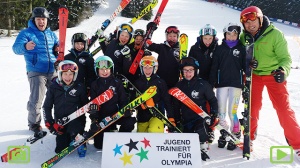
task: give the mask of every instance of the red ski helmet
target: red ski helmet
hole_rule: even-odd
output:
[[[263,17],[263,13],[262,13],[261,9],[256,6],[250,6],[246,8],[241,12],[240,16],[240,20],[242,24],[248,20],[253,20],[251,19],[255,20],[257,17],[259,20],[260,26],[262,26]]]

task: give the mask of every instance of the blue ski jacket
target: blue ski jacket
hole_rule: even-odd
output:
[[[26,68],[27,72],[31,72],[31,71],[35,72],[46,73],[53,73],[55,69],[54,66],[54,62],[56,61],[56,57],[54,54],[53,50],[56,45],[58,45],[58,39],[54,32],[50,30],[50,28],[49,27],[43,31],[40,31],[35,25],[34,21],[30,20],[28,22],[28,28],[25,29],[20,32],[15,41],[12,48],[15,54],[20,55],[24,55],[25,60],[26,64]],[[28,50],[24,47],[29,41],[33,41],[36,45],[34,49],[32,50]]]

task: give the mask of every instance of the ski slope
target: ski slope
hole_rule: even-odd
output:
[[[26,107],[29,95],[29,88],[25,68],[25,62],[23,56],[15,55],[11,49],[16,37],[0,37],[0,49],[1,53],[0,70],[1,83],[0,92],[1,108],[2,106],[0,121],[0,155],[4,154],[9,146],[13,146],[22,145],[26,139],[32,134],[28,129],[27,124],[27,112]],[[232,168],[239,167],[248,168],[259,167],[263,168],[270,167],[300,167],[300,162],[295,161],[291,164],[274,164],[270,163],[270,147],[287,145],[275,111],[273,108],[266,91],[264,91],[263,106],[260,113],[260,117],[257,140],[254,141],[254,150],[251,156],[250,160],[242,159],[242,150],[238,149],[233,151],[229,151],[225,149],[219,149],[215,140],[211,147],[210,155],[211,159],[203,163],[203,167],[221,167]],[[158,43],[165,41],[164,29],[171,25],[176,25],[184,33],[188,34],[189,38],[189,48],[195,43],[200,28],[206,24],[209,23],[215,26],[218,32],[219,43],[223,37],[223,27],[230,22],[234,22],[239,23],[240,12],[223,6],[222,5],[199,0],[190,0],[186,1],[178,0],[169,0],[161,19],[158,29],[154,32],[152,40]],[[74,33],[81,32],[85,33],[90,37],[100,27],[102,22],[112,14],[120,0],[112,0],[100,8],[95,15],[84,21],[76,27],[67,29],[66,50],[71,49],[71,38]],[[47,160],[54,155],[55,141],[55,136],[48,133],[44,139],[43,144],[39,143],[31,146],[31,152],[30,163],[26,164],[12,164],[0,162],[0,168],[34,168],[39,167],[42,162]],[[102,152],[98,151],[90,144],[85,158],[79,158],[76,151],[65,158],[56,165],[56,167],[71,167],[75,168],[92,167],[100,167]],[[300,30],[280,23],[274,23],[279,29],[283,31],[288,41],[289,50],[293,60],[293,67],[299,66],[300,60]],[[296,114],[298,122],[300,121],[300,106],[299,102],[300,92],[300,76],[299,69],[292,69],[288,81],[288,90],[290,94],[290,99],[291,105]],[[119,25],[130,20],[129,18],[117,17],[107,29],[104,33],[107,35]],[[147,21],[142,20],[135,23],[133,28],[140,28],[145,29]],[[240,112],[243,110],[243,104],[240,104],[238,112],[241,118]],[[95,58],[102,54],[101,51]],[[160,2],[155,9],[157,11]],[[216,132],[216,138],[220,134]],[[127,164],[126,167],[131,167]],[[97,47],[98,44],[92,48]],[[300,135],[294,135],[299,137]]]

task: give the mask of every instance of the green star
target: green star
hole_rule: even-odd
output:
[[[142,147],[141,146],[141,151],[135,155],[141,156],[140,157],[140,161],[141,163],[143,159],[147,159],[148,161],[148,159],[147,155],[148,151],[144,151]]]

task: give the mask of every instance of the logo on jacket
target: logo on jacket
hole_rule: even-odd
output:
[[[80,58],[79,61],[79,63],[84,64],[85,64],[86,60],[84,58]]]
[[[120,50],[116,50],[114,53],[114,55],[116,58],[120,58],[119,57],[121,54]]]
[[[179,48],[176,48],[173,52],[173,54],[175,58],[179,63],[180,60],[179,53],[179,51],[180,53]]]
[[[115,90],[117,89],[113,86],[109,86],[109,89],[113,90],[114,93],[116,93]]]
[[[69,93],[69,95],[73,96],[77,96],[74,94],[78,91],[77,90],[73,88]]]
[[[192,98],[197,99],[199,99],[199,92],[198,92],[194,90],[191,92],[191,94]]]
[[[236,49],[234,49],[233,52],[233,56],[238,57],[239,57],[240,51]]]

